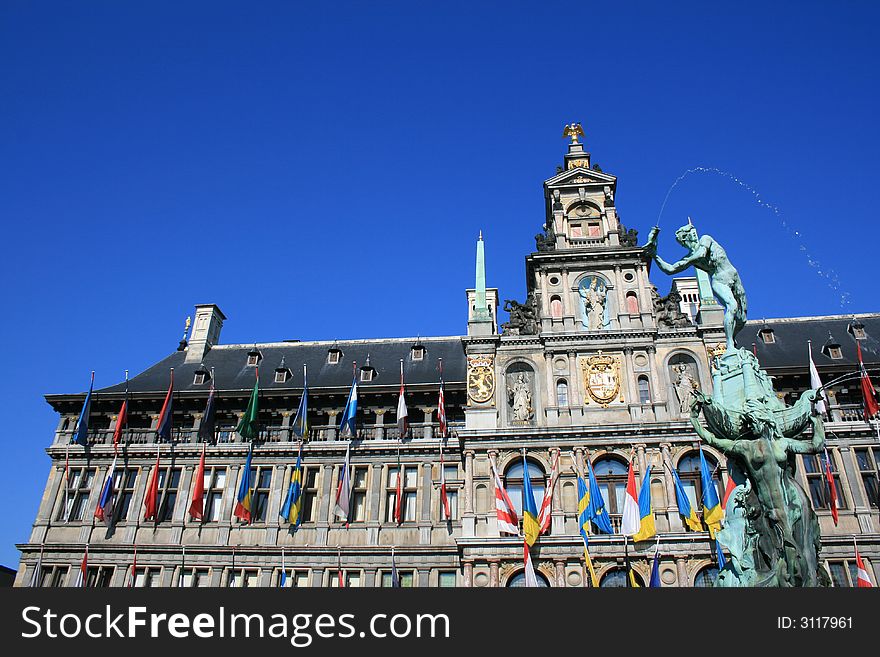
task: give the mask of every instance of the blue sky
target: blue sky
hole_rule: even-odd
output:
[[[42,394],[83,390],[93,368],[98,387],[119,381],[125,368],[136,373],[174,349],[195,303],[215,302],[228,314],[223,342],[456,334],[466,331],[465,288],[473,285],[474,240],[481,228],[486,240],[488,280],[506,299],[524,297],[524,260],[543,221],[541,181],[553,175],[564,151],[563,124],[581,120],[594,162],[619,177],[618,206],[623,222],[647,235],[674,180],[690,167],[714,167],[731,173],[758,191],[764,207],[744,188],[717,174],[691,173],[670,193],[661,222],[661,254],[671,259],[679,253],[671,234],[688,216],[723,244],[744,278],[752,318],[876,311],[878,91],[877,3],[683,3],[346,3],[229,2],[55,3],[8,0],[0,5],[0,201],[4,236],[0,243],[5,371],[1,393],[7,404],[2,483],[9,501],[0,531],[0,563],[17,567],[16,542],[26,541],[48,470],[47,447],[56,421]],[[661,292],[670,281],[655,271]]]

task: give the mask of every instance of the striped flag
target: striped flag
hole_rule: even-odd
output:
[[[837,526],[839,518],[837,498],[838,499],[835,482],[832,472],[830,463],[830,457],[826,446],[824,451],[825,461],[824,465],[825,475],[829,490],[829,504],[834,524]]]
[[[559,462],[560,450],[557,450],[555,456],[551,469],[548,486],[545,488],[544,495],[538,516],[538,523],[540,527],[540,534],[544,534],[550,528],[552,511],[552,499],[555,485],[559,474],[558,470]]]
[[[107,473],[104,484],[101,490],[99,501],[94,513],[94,517],[103,522],[109,526],[112,522],[113,482],[118,457],[114,456],[114,459]]]
[[[170,375],[170,381],[168,390],[161,410],[157,428],[157,442],[170,442],[171,438],[173,397],[173,368],[171,368]]]
[[[525,540],[528,546],[533,545],[537,540],[540,533],[540,527],[537,520],[537,511],[530,479],[528,465],[525,454],[525,450],[523,450],[523,479],[522,502],[523,524],[523,532]]]
[[[279,515],[296,528],[299,527],[302,521],[302,506],[303,478],[302,457],[303,443],[300,442],[297,459],[291,477],[286,499]]]
[[[408,413],[405,401],[405,389],[403,365],[403,359],[400,359],[400,383],[399,398],[397,408],[397,425],[400,441],[406,436],[409,426]]]
[[[88,429],[91,401],[95,374],[92,370],[90,381],[90,386],[76,424],[72,441],[83,446],[87,446]]]
[[[528,542],[524,540],[524,555],[525,587],[537,587],[539,586],[536,573],[533,564],[530,554]]]
[[[862,588],[873,588],[873,585],[870,579],[865,565],[856,546],[856,556],[857,578],[857,587]]]
[[[491,463],[495,484],[496,514],[498,528],[500,532],[504,532],[515,535],[519,535],[518,520],[511,501],[507,493],[502,484],[494,462]]]
[[[737,486],[736,482],[733,479],[729,472],[728,473],[726,487],[723,495],[722,504],[722,509],[726,511],[728,501],[730,496]]]
[[[357,399],[357,379],[355,374],[350,391],[339,427],[340,437],[348,437],[353,439],[356,435],[356,417],[358,400]]]
[[[864,400],[864,418],[867,423],[880,412],[880,408],[877,401],[872,383],[863,362],[860,343],[857,339],[857,352],[861,377],[860,384]]]
[[[156,462],[149,480],[144,501],[144,520],[148,520],[152,519],[158,523],[158,499],[160,459],[160,448],[157,444],[157,455]]]
[[[440,379],[440,383],[438,403],[438,418],[440,437],[445,439],[448,434],[448,424],[445,406],[445,397],[443,376],[442,363],[442,359],[439,359]]]
[[[86,544],[84,554],[77,578],[75,586],[80,588],[84,588],[88,586],[88,580],[87,576],[88,572],[88,544]]]
[[[351,443],[349,444],[346,451],[345,458],[339,478],[339,482],[336,495],[334,511],[334,515],[342,521],[347,523],[349,519],[351,491],[350,470],[350,455]]]
[[[128,369],[125,372],[125,395],[119,412],[117,417],[117,421],[113,436],[113,441],[114,453],[118,453],[118,446],[123,432],[123,428],[127,425],[128,403],[129,399],[128,380]]]
[[[251,488],[251,468],[253,449],[253,442],[251,442],[244,466],[243,467],[242,475],[237,494],[237,501],[232,514],[246,524],[251,522],[251,507],[252,503]]]
[[[621,526],[621,534],[628,536],[636,535],[640,530],[641,520],[637,492],[632,461],[630,461],[629,465]]]
[[[192,500],[189,509],[189,514],[192,519],[202,519],[204,510],[204,481],[206,444],[203,442],[203,448],[199,464],[194,479],[192,494]]]
[[[808,353],[809,363],[810,385],[812,389],[819,389],[823,386],[816,366],[812,358],[811,341],[808,340]],[[820,415],[824,416],[826,412],[826,405],[821,392],[815,403],[816,410]]]

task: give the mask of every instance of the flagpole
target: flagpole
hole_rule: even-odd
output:
[[[631,577],[631,566],[628,553],[628,537],[625,533],[624,536],[625,560],[626,568],[626,588],[632,588]]]

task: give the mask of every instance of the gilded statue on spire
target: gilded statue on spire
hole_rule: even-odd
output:
[[[563,138],[570,137],[572,144],[577,144],[579,134],[582,138],[585,134],[581,124],[579,122],[565,125],[563,132]]]

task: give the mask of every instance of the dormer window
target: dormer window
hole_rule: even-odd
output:
[[[363,366],[360,371],[360,382],[372,382],[374,378],[375,374],[375,369],[369,366]]]
[[[424,346],[420,344],[415,344],[411,349],[411,359],[414,361],[421,361],[425,359],[426,350]]]
[[[247,365],[257,367],[262,359],[262,354],[255,348],[248,352],[247,357]]]
[[[202,366],[194,372],[193,385],[204,385],[210,378],[210,373]]]
[[[339,364],[341,360],[343,353],[342,351],[335,347],[328,350],[327,359],[327,363],[332,365]]]
[[[275,383],[286,383],[289,375],[289,371],[285,368],[280,368],[280,367],[275,370],[275,380],[274,378]]]
[[[773,329],[766,327],[761,329],[758,333],[760,338],[764,344],[771,344],[775,343],[775,335]]]
[[[841,345],[834,340],[833,336],[829,333],[828,339],[822,348],[822,353],[832,359],[838,360],[843,358]]]
[[[600,222],[596,221],[591,221],[586,224],[587,236],[592,238],[596,238],[601,237],[601,226]]]
[[[579,222],[575,223],[570,223],[570,234],[572,238],[582,238],[584,235],[583,228],[583,224]]]
[[[866,338],[865,326],[858,320],[856,319],[849,325],[848,330],[851,334],[856,340],[862,340]]]

